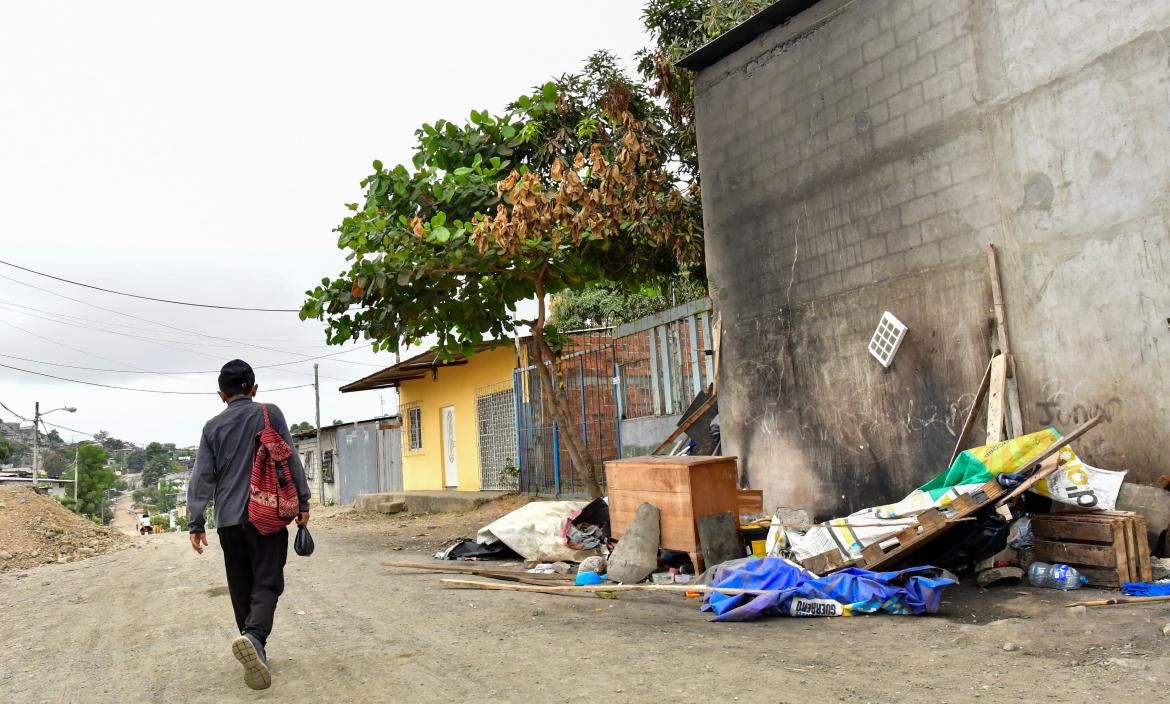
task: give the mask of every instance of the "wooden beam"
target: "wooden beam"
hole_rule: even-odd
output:
[[[447,589],[460,589],[514,591],[553,594],[585,594],[602,592],[640,591],[649,592],[698,593],[717,593],[731,595],[753,594],[757,595],[772,593],[779,590],[724,588],[696,585],[615,584],[606,585],[540,586],[500,583],[493,583],[468,580],[441,579],[441,587]]]
[[[1068,435],[1058,439],[1038,454],[1020,465],[1020,470],[1024,470],[1034,465],[1043,463],[1043,461],[1060,451],[1060,449],[1078,439],[1095,426],[1100,423],[1102,417],[1098,414],[1077,428]],[[1003,505],[1018,497],[1037,483],[1053,473],[1059,468],[1059,463],[1051,463],[1047,467],[1043,467],[1011,491],[998,500],[997,505]]]
[[[986,436],[986,445],[996,445],[1005,439],[1004,431],[1005,425],[1004,403],[1006,390],[1007,376],[1007,360],[1005,355],[1001,354],[994,357],[991,364],[991,374],[988,395],[988,402]]]
[[[1014,437],[1024,434],[1015,362],[1011,347],[1006,318],[1006,311],[997,259],[997,250],[993,244],[989,244],[987,249],[997,332],[1001,350],[1007,361],[1007,379],[1005,390],[1006,415],[1005,420],[1007,437]]]
[[[700,418],[717,402],[717,396],[713,389],[711,397],[701,405],[689,416],[680,423],[663,442],[649,454],[654,455],[659,454],[695,423]]]
[[[573,579],[567,575],[542,573],[532,573],[513,570],[505,570],[458,564],[441,564],[382,562],[384,567],[431,571],[445,573],[464,574],[510,580],[533,584],[541,584],[551,582],[567,582]]]
[[[992,361],[989,361],[971,408],[956,442],[954,450],[946,466],[948,468],[952,465],[960,453],[965,449],[965,445],[969,442],[970,436],[990,386]]]
[[[1006,323],[1006,316],[1000,276],[997,261],[997,253],[994,244],[989,244],[987,248],[991,282],[994,312],[996,320],[1000,352],[1006,356],[1010,357],[1011,353],[1010,341]]]

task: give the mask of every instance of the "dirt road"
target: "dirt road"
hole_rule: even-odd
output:
[[[115,504],[113,517],[110,523],[111,528],[125,535],[134,536],[140,535],[139,530],[141,512],[133,509],[133,497],[127,493],[120,496]]]
[[[1076,618],[1060,607],[1066,594],[1013,587],[985,593],[971,585],[949,592],[941,616],[919,618],[884,616],[837,619],[776,619],[748,624],[709,624],[692,600],[639,594],[614,601],[597,598],[438,590],[438,575],[383,568],[386,559],[419,559],[437,543],[481,524],[484,512],[466,518],[333,516],[313,523],[318,553],[306,560],[290,554],[287,583],[270,646],[275,685],[261,694],[246,690],[227,644],[235,634],[216,540],[202,557],[194,554],[181,533],[141,537],[139,547],[74,563],[0,575],[0,618],[4,633],[0,662],[0,702],[502,702],[584,701],[612,703],[687,700],[777,702],[1153,701],[1170,683],[1170,639],[1161,632],[1170,619],[1170,606],[1105,607]]]

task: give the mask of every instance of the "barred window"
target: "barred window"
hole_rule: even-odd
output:
[[[405,421],[406,426],[407,444],[407,451],[415,453],[421,452],[423,446],[422,435],[422,420],[421,405],[418,401],[402,405],[402,415]]]

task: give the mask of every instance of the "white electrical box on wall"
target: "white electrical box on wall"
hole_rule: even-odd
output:
[[[868,346],[869,351],[884,367],[888,368],[903,341],[908,329],[898,318],[888,311],[885,311]]]

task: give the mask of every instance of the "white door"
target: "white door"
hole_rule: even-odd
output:
[[[444,472],[444,487],[458,487],[458,477],[456,457],[455,410],[453,405],[441,408],[442,426],[442,437]]]

